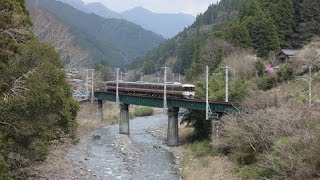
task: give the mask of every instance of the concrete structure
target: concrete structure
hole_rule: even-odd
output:
[[[119,133],[122,134],[129,134],[129,105],[124,103],[120,103],[120,114],[119,118],[120,116],[119,123]]]
[[[188,109],[201,110],[205,111],[206,107],[206,102],[201,100],[173,99],[167,99],[168,113],[168,119],[167,142],[168,146],[179,146],[178,125],[178,112],[180,107]],[[119,130],[120,134],[129,134],[129,104],[139,105],[146,106],[162,108],[163,106],[163,98],[159,97],[147,97],[132,95],[127,95],[119,94],[120,109]],[[224,112],[238,111],[237,104],[232,103],[218,102],[209,102],[210,109],[216,114],[226,113]],[[95,96],[98,100],[100,106],[99,110],[103,109],[101,101],[109,101],[116,102],[116,94],[108,92],[100,91],[96,91]],[[219,126],[214,126],[215,132],[213,133],[218,134],[218,130]]]
[[[167,138],[167,145],[170,146],[178,146],[179,144],[178,126],[178,114],[179,108],[173,107],[168,109],[168,121]]]
[[[98,100],[98,106],[97,119],[100,119],[102,122],[104,120],[103,113],[103,101],[102,100]]]

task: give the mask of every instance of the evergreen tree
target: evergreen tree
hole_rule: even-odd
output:
[[[267,57],[271,51],[278,51],[280,48],[280,42],[276,27],[268,11],[263,10],[261,4],[257,1],[251,1],[250,3],[242,14],[244,16],[242,20],[246,25],[251,37],[253,47],[257,50],[257,52],[258,56],[263,57]]]
[[[251,38],[249,32],[249,31],[244,23],[242,23],[239,21],[235,21],[226,24],[222,31],[223,33],[224,38],[231,43],[232,43],[240,47],[247,48],[252,46]]]

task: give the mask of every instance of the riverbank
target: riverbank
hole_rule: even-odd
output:
[[[193,133],[193,128],[188,127],[184,124],[179,124],[179,132],[180,146],[176,147],[169,147],[167,148],[174,156],[176,160],[177,166],[179,166],[180,173],[183,179],[190,180],[226,180],[224,179],[233,180],[240,180],[240,178],[236,176],[236,166],[228,157],[207,155],[202,151],[206,151],[200,148],[204,146],[196,143],[190,144],[187,143],[187,137]],[[150,129],[148,132],[154,136],[164,141],[166,141],[167,126],[166,125],[157,129]]]
[[[50,153],[47,157],[45,161],[34,164],[30,167],[30,175],[29,179],[67,179],[97,179],[96,174],[92,173],[92,170],[85,167],[84,163],[89,157],[84,159],[83,161],[75,162],[67,158],[68,152],[73,145],[77,145],[80,140],[85,138],[85,136],[91,136],[92,131],[101,127],[118,123],[119,111],[117,104],[113,103],[104,103],[104,115],[103,113],[104,120],[99,119],[99,113],[95,102],[92,106],[91,102],[85,102],[80,104],[80,109],[77,116],[77,121],[78,125],[77,130],[77,138],[74,140],[64,139],[59,142],[53,142],[51,148]],[[138,159],[135,155],[137,153],[132,153],[132,148],[126,148],[127,144],[130,144],[128,138],[129,137],[118,135],[117,136],[113,143],[114,149],[120,152],[119,154],[128,160],[129,164],[132,160],[130,158]],[[138,109],[142,109],[138,106],[134,106],[130,107],[130,109],[132,114],[130,118],[134,118],[134,112]],[[153,114],[158,115],[163,113],[162,109],[155,108]],[[83,151],[88,151],[88,146],[83,147]],[[93,138],[99,139],[100,137],[93,134]],[[77,163],[77,167],[73,166]]]
[[[31,177],[28,179],[54,179],[58,180],[63,179],[94,179],[94,175],[92,175],[86,168],[75,169],[72,164],[70,160],[66,158],[67,151],[73,143],[77,143],[78,139],[87,134],[91,131],[97,128],[115,123],[118,121],[118,110],[116,104],[112,103],[104,103],[104,120],[97,119],[98,115],[97,105],[95,104],[92,105],[91,102],[85,102],[80,104],[80,109],[78,113],[77,120],[78,125],[77,132],[77,137],[73,142],[69,139],[65,139],[61,142],[54,142],[51,147],[50,153],[47,157],[45,161],[35,164],[31,165]]]

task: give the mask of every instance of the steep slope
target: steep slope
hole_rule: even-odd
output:
[[[191,15],[183,14],[184,13],[174,14],[167,14],[155,13],[141,7],[137,7],[135,8],[121,13],[125,19],[140,25],[144,28],[152,31],[162,35],[167,38],[171,38],[190,25],[195,21],[195,17]]]
[[[275,54],[282,48],[299,48],[310,41],[313,37],[320,35],[320,20],[319,16],[320,12],[320,5],[319,1],[307,0],[302,1],[296,0],[285,0],[281,1],[269,0],[222,0],[218,3],[210,6],[205,13],[198,16],[196,21],[192,26],[148,53],[145,57],[139,59],[130,67],[135,68],[142,67],[141,70],[145,73],[153,73],[158,71],[157,67],[161,67],[164,64],[173,68],[173,72],[186,74],[189,78],[199,75],[202,71],[205,65],[210,65],[212,70],[217,69],[221,64],[222,59],[226,58],[237,47],[253,49],[258,56],[264,59],[273,54]]]
[[[214,43],[210,37],[212,33],[221,29],[223,23],[237,18],[241,7],[239,4],[243,3],[246,0],[222,0],[217,4],[209,6],[207,11],[203,14],[199,15],[193,25],[183,31],[171,39],[168,40],[156,48],[147,53],[146,57],[141,57],[137,59],[133,64],[132,62],[131,68],[136,69],[138,68],[147,74],[153,73],[159,70],[158,67],[160,67],[164,64],[167,66],[172,67],[172,70],[176,73],[187,74],[190,67],[194,60],[198,58],[202,55],[201,48],[208,44],[208,47],[218,47],[219,43],[217,45],[209,45]],[[218,50],[209,49],[205,50],[208,52],[207,56],[211,57],[211,61],[215,61],[215,58],[220,56]]]
[[[141,26],[145,29],[150,30],[161,35],[166,38],[171,38],[177,34],[185,28],[189,26],[195,21],[195,17],[191,15],[181,13],[175,14],[155,13],[141,7],[137,7],[130,10],[119,13],[113,11],[104,6],[102,3],[97,2],[85,4],[80,0],[58,0],[70,5],[81,11],[89,13],[94,13],[102,17],[109,18],[125,19],[136,24]]]
[[[44,9],[54,15],[57,19],[68,27],[69,31],[75,38],[73,44],[80,46],[89,52],[90,61],[86,63],[94,63],[106,60],[113,66],[123,66],[123,65],[131,62],[135,57],[140,56],[152,48],[155,47],[164,40],[162,37],[154,33],[147,31],[136,25],[125,20],[111,19],[105,19],[94,14],[88,14],[78,10],[66,4],[52,0],[44,0],[40,1],[34,0],[28,0],[27,2],[33,5],[36,5]]]
[[[43,41],[48,43],[55,47],[55,49],[59,52],[60,56],[64,61],[64,64],[71,67],[75,65],[81,65],[81,63],[90,62],[91,58],[87,49],[75,43],[76,40],[74,35],[69,32],[69,28],[49,12],[42,8],[33,5],[29,5],[28,8],[33,24],[33,31],[36,36]]]

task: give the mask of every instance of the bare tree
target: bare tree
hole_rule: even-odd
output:
[[[61,59],[63,59],[68,68],[77,65],[83,61],[88,59],[89,55],[85,48],[84,48],[79,45],[74,45],[74,36],[69,32],[69,28],[57,19],[51,14],[45,10],[35,6],[29,6],[28,8],[30,12],[31,17],[33,24],[33,30],[34,34],[43,41],[50,44],[59,52]]]

